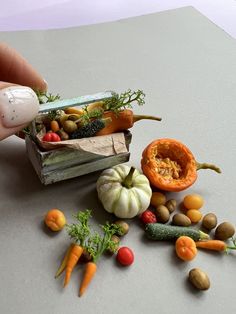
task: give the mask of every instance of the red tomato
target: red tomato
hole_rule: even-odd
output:
[[[122,265],[124,266],[128,266],[132,264],[134,260],[134,255],[131,249],[127,247],[120,247],[118,251],[116,257],[117,261]]]
[[[146,210],[141,214],[140,218],[144,224],[152,223],[156,223],[157,221],[155,214],[150,210],[146,209],[148,210]]]
[[[44,141],[51,142],[56,142],[61,141],[61,139],[59,135],[57,133],[53,132],[48,132],[43,136],[42,140]]]

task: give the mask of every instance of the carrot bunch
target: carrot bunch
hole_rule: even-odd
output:
[[[67,251],[63,259],[61,264],[56,273],[55,278],[59,277],[65,270],[64,287],[69,283],[71,276],[73,270],[79,261],[82,255],[85,251],[91,256],[91,261],[87,262],[86,264],[84,273],[79,290],[79,296],[83,295],[89,284],[92,280],[97,270],[97,262],[100,257],[104,252],[112,247],[116,247],[116,243],[112,240],[112,236],[120,231],[120,225],[107,223],[101,227],[103,231],[103,235],[92,231],[88,223],[89,219],[91,216],[91,210],[84,211],[80,211],[74,216],[78,222],[66,226],[68,234],[74,242],[70,246]]]

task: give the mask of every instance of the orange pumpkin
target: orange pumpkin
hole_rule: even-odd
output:
[[[149,180],[152,186],[164,191],[169,191],[176,192],[184,190],[191,186],[197,180],[197,170],[202,169],[210,169],[220,173],[221,171],[219,168],[212,164],[204,163],[198,163],[190,150],[184,144],[174,139],[164,138],[155,140],[146,147],[142,154],[141,166],[143,172]]]

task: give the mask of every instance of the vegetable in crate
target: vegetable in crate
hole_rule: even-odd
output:
[[[106,211],[115,215],[120,218],[132,218],[140,214],[146,210],[149,206],[152,193],[148,179],[144,175],[139,173],[136,169],[127,165],[122,164],[113,167],[109,169],[104,170],[98,179],[96,184],[97,188],[98,196]]]
[[[153,186],[164,191],[169,191],[176,192],[184,190],[191,186],[197,180],[197,171],[201,169],[210,169],[220,173],[221,171],[218,167],[212,164],[204,163],[198,163],[189,149],[184,144],[174,139],[164,138],[155,140],[146,147],[142,154],[141,166],[144,174],[145,174]]]
[[[199,230],[192,228],[188,227],[176,226],[169,225],[158,223],[149,223],[151,224],[147,224],[145,228],[145,232],[148,238],[154,240],[173,240],[181,236],[186,236],[190,237],[194,240],[196,241],[209,238],[209,235]]]
[[[90,137],[94,136],[102,129],[108,124],[111,122],[111,119],[107,118],[105,119],[96,119],[92,121],[81,127],[75,131],[71,133],[70,138],[73,139],[77,139]]]

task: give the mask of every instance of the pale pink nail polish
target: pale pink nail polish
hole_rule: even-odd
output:
[[[11,86],[0,90],[0,118],[4,127],[8,128],[15,127],[31,122],[37,114],[39,109],[39,102],[37,96],[33,90],[29,87],[14,85],[16,86]]]

